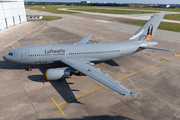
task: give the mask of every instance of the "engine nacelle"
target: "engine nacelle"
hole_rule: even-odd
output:
[[[69,76],[72,74],[70,73],[74,71],[72,68],[68,67],[63,67],[61,68],[56,68],[48,69],[46,72],[46,79],[49,80],[55,80],[64,79],[64,78]]]

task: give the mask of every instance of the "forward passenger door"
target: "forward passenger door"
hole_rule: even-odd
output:
[[[25,56],[26,52],[24,51],[20,51],[19,54],[19,60],[25,60]]]
[[[126,51],[126,47],[125,46],[121,46],[121,55],[125,55]]]

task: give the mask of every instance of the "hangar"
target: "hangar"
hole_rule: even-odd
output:
[[[14,26],[21,24],[27,21],[26,18],[26,16],[24,4],[24,0],[0,0],[0,31],[6,29],[7,29]]]

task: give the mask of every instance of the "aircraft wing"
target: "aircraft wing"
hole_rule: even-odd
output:
[[[88,35],[90,36],[87,36],[79,41],[75,43],[78,44],[85,44],[90,41],[93,35]]]
[[[119,83],[119,82],[112,79],[107,75],[103,73],[99,70],[97,69],[99,68],[94,68],[94,67],[87,64],[88,63],[90,62],[88,62],[79,60],[71,59],[62,59],[61,62],[62,62],[77,70],[86,75],[92,78],[101,83],[110,88],[118,93],[125,95],[131,95],[136,98],[139,91],[138,91],[134,93],[132,92],[128,89],[120,84]]]

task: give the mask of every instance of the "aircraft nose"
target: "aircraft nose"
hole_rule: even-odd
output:
[[[4,54],[3,59],[8,61],[9,60],[7,55],[5,55]]]
[[[6,55],[4,55],[3,58],[4,59],[6,60]]]

